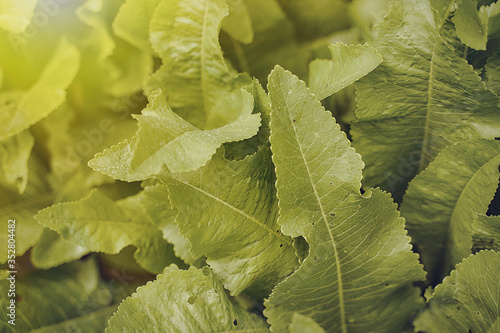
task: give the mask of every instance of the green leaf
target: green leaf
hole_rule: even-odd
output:
[[[2,12],[0,14],[0,28],[8,31],[14,33],[22,33],[28,26],[33,18],[34,10],[37,4],[38,0],[29,0],[21,2],[14,0],[0,0],[0,8],[2,8]]]
[[[403,0],[391,7],[390,13],[378,27],[378,38],[373,45],[385,60],[380,66],[357,83],[358,120],[353,123],[352,130],[354,145],[366,163],[364,186],[379,186],[392,192],[399,200],[409,180],[428,165],[444,147],[454,143],[476,138],[492,139],[500,134],[499,97],[487,89],[472,67],[463,59],[459,57],[447,43],[449,36],[443,37],[445,23],[449,12],[443,9],[435,13],[427,1]]]
[[[416,244],[427,271],[431,274],[431,278],[441,278],[441,273],[447,274],[454,266],[471,253],[472,242],[471,237],[472,232],[471,227],[472,222],[478,213],[485,214],[497,188],[499,175],[498,170],[500,163],[500,142],[495,140],[473,140],[457,144],[444,149],[426,169],[412,180],[404,197],[401,212],[407,221],[407,227],[414,243]]]
[[[177,172],[195,170],[207,163],[220,145],[226,142],[238,141],[249,138],[257,134],[260,123],[260,116],[252,113],[253,100],[250,94],[242,90],[232,96],[243,107],[239,118],[225,126],[209,130],[200,130],[190,124],[174,113],[166,103],[163,95],[159,89],[150,95],[150,103],[147,108],[143,110],[142,115],[134,116],[139,122],[139,129],[135,138],[129,142],[123,142],[98,155],[88,163],[91,167],[115,178],[129,181],[146,179],[153,175],[160,173],[164,164],[172,172]]]
[[[240,71],[246,72],[256,78],[261,82],[265,83],[269,73],[277,63],[303,77],[307,72],[308,55],[306,51],[300,47],[295,39],[294,32],[294,27],[277,0],[244,0],[250,14],[254,32],[254,38],[253,42],[247,45],[243,45],[230,39],[224,39],[221,35],[221,43],[224,49],[224,55],[229,58],[234,66]]]
[[[456,27],[457,33],[463,43],[477,50],[486,50],[486,44],[488,40],[487,31],[481,20],[478,9],[478,0],[458,0],[458,6],[453,17],[453,21]],[[456,1],[450,1],[451,4]]]
[[[177,257],[181,258],[184,262],[190,265],[197,266],[201,265],[201,258],[196,258],[191,254],[189,242],[180,234],[179,229],[175,222],[175,218],[178,212],[171,206],[170,199],[170,195],[167,186],[159,184],[147,187],[139,194],[141,203],[143,206],[146,213],[157,227],[163,232],[163,238],[173,245],[174,251]]]
[[[500,328],[500,321],[499,317],[500,309],[498,300],[500,296],[499,274],[500,270],[500,253],[493,251],[483,251],[470,256],[457,266],[455,270],[436,287],[434,292],[428,300],[430,307],[417,318],[414,323],[416,331],[432,332],[498,332]]]
[[[296,268],[297,262],[291,238],[284,236],[280,231],[277,222],[278,208],[274,185],[275,179],[269,149],[263,147],[259,152],[240,161],[228,161],[223,158],[223,150],[219,152],[206,166],[197,171],[173,175],[161,178],[169,187],[172,205],[178,212],[176,219],[180,232],[189,242],[194,257],[207,256],[207,262],[233,296],[244,292],[261,297],[268,295],[272,287]]]
[[[316,39],[330,35],[334,32],[350,28],[351,22],[348,12],[349,3],[342,0],[279,0],[284,11],[294,26],[296,38],[302,41],[310,42]]]
[[[374,48],[367,44],[363,45],[346,45],[342,43],[337,43],[333,45],[329,45],[330,52],[333,60],[317,59],[311,62],[309,66],[309,87],[320,101],[327,97],[350,85],[373,70],[382,62],[382,58]]]
[[[227,94],[238,88],[237,75],[234,71],[229,70],[223,57],[218,38],[222,18],[228,15],[228,8],[225,0],[163,0],[157,8],[150,26],[150,39],[154,49],[162,59],[162,66],[147,82],[145,88],[148,95],[159,87],[167,94],[167,101],[176,113],[198,128],[212,128],[227,124],[226,119],[217,119],[217,112],[220,112],[220,101],[225,99]],[[239,107],[230,105],[224,105],[225,113],[231,115],[239,112]]]
[[[222,21],[222,30],[236,40],[244,44],[248,44],[252,42],[254,37],[251,18],[244,0],[227,0],[227,2],[229,13]]]
[[[0,319],[0,332],[65,332],[76,325],[81,328],[85,326],[99,328],[104,326],[112,313],[108,308],[112,300],[111,294],[101,279],[96,261],[91,258],[84,261],[79,261],[50,270],[33,272],[25,275],[16,275],[16,316],[15,327],[7,323],[10,318],[3,315]],[[1,309],[6,309],[11,299],[6,297],[9,286],[9,280],[3,278],[0,282],[0,292],[4,295],[0,299]]]
[[[323,333],[326,331],[320,326],[312,319],[308,317],[302,315],[298,313],[294,313],[292,317],[291,322],[289,328],[289,333]]]
[[[26,189],[21,196],[16,190],[0,187],[0,220],[5,225],[8,220],[16,220],[16,256],[21,256],[35,244],[42,234],[43,228],[33,217],[38,210],[52,203],[54,195],[51,191],[47,182],[48,173],[46,167],[37,155],[32,154],[29,161],[29,182]],[[0,244],[7,244],[8,236],[8,232],[7,228],[3,228],[0,232]],[[7,251],[0,251],[0,263],[5,263],[7,259]]]
[[[477,214],[474,218],[471,228],[472,228],[472,235],[473,251],[484,250],[490,250],[500,251],[500,216],[488,216],[481,214]]]
[[[175,332],[222,332],[233,331],[269,332],[265,321],[256,315],[248,312],[238,305],[232,303],[214,274],[207,268],[200,270],[192,267],[186,271],[172,271],[168,273],[159,275],[155,281],[139,288],[135,294],[125,300],[120,306],[117,313],[111,318],[106,333],[135,331],[162,332],[170,331]]]
[[[304,82],[278,66],[270,75],[268,87],[273,109],[271,116],[271,146],[276,169],[280,216],[278,221],[286,235],[303,236],[310,245],[309,255],[295,273],[277,286],[265,304],[267,308],[264,312],[275,331],[282,331],[289,327],[294,312],[310,317],[325,329],[334,332],[399,332],[411,314],[422,305],[418,289],[411,286],[412,282],[424,279],[424,272],[418,262],[418,256],[411,252],[411,245],[404,229],[404,223],[389,195],[379,190],[370,190],[361,195],[360,191],[363,163],[331,116],[307,89]]]
[[[26,188],[28,181],[28,162],[34,143],[34,137],[27,129],[3,141],[0,141],[0,183],[11,189],[16,189],[20,195],[22,194]]]
[[[486,62],[485,69],[486,81],[488,88],[492,90],[498,94],[496,95],[500,95],[500,53],[498,52],[491,57]]]
[[[58,266],[62,264],[71,262],[80,258],[89,253],[89,250],[83,247],[66,240],[57,232],[47,228],[46,227],[36,245],[32,249],[30,258],[33,266],[39,269],[47,269]]]
[[[107,325],[108,321],[116,311],[118,307],[117,305],[113,305],[92,313],[73,319],[66,320],[62,322],[41,328],[30,331],[30,333],[65,333],[71,330],[78,332],[103,332]]]
[[[149,26],[155,11],[161,0],[149,0],[145,1],[141,0],[127,0],[121,7],[113,22],[113,29],[116,35],[131,44],[140,49],[152,49],[149,40]]]
[[[133,245],[137,247],[135,257],[139,264],[151,272],[160,272],[163,268],[174,260],[171,246],[164,241],[159,230],[155,227],[142,210],[136,198],[131,197],[115,202],[97,190],[93,190],[88,197],[76,202],[61,203],[41,210],[35,217],[40,223],[60,233],[66,240],[84,247],[91,251],[112,254],[116,254],[126,246]]]
[[[3,140],[24,130],[47,116],[64,102],[66,98],[66,90],[74,78],[79,68],[79,61],[80,57],[78,49],[67,41],[62,40],[55,51],[53,56],[34,85],[28,91],[3,91],[0,95],[0,107],[4,110],[0,114],[0,140]]]

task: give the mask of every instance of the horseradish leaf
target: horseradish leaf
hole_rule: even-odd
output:
[[[309,244],[309,255],[295,273],[276,286],[265,304],[266,308],[264,312],[273,330],[282,331],[288,327],[295,312],[312,319],[325,329],[334,332],[399,332],[410,315],[421,306],[419,291],[410,284],[424,278],[424,272],[418,262],[418,256],[411,252],[411,245],[404,229],[404,223],[389,195],[377,189],[368,191],[362,195],[360,191],[363,163],[335,121],[300,80],[278,66],[270,75],[268,87],[272,103],[271,124],[271,147],[276,168],[280,217],[278,221],[285,235],[303,236]]]
[[[169,177],[162,177],[162,181],[168,185],[171,196],[172,205],[178,212],[176,220],[181,235],[188,239],[193,257],[207,256],[207,262],[233,296],[244,292],[261,297],[268,295],[274,285],[296,268],[297,262],[291,238],[282,234],[277,223],[278,209],[274,185],[275,177],[268,148],[263,148],[256,153],[240,161],[227,161],[223,156],[223,150],[219,152],[208,164],[196,172],[173,174]]]
[[[441,278],[442,274],[446,275],[454,266],[471,253],[472,243],[472,233],[471,224],[478,213],[485,214],[498,186],[498,168],[500,164],[500,141],[479,139],[460,143],[444,149],[426,169],[412,180],[404,197],[400,211],[407,221],[406,225],[414,243],[419,251],[422,260],[431,278]]]
[[[482,251],[474,255],[472,255],[456,266],[449,276],[444,279],[442,284],[438,285],[427,301],[430,307],[417,317],[414,323],[416,331],[420,331],[432,333],[447,332],[498,332],[500,328],[500,306],[498,301],[500,297],[500,285],[498,277],[500,272],[500,253],[493,251]]]
[[[167,331],[178,332],[225,332],[232,331],[255,332],[269,332],[264,319],[254,314],[248,312],[240,306],[233,303],[226,294],[222,285],[212,271],[206,267],[201,270],[191,267],[188,271],[175,270],[159,275],[155,281],[139,288],[136,293],[124,300],[119,307],[117,312],[110,320],[106,333],[122,332],[131,330],[136,331],[163,332]]]

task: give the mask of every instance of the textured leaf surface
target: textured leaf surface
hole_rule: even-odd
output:
[[[319,100],[321,100],[333,94],[346,87],[367,74],[373,70],[382,62],[382,58],[374,48],[367,44],[363,45],[347,45],[340,43],[328,46],[332,56],[332,60],[318,59],[311,62],[309,66],[309,87]]]
[[[85,261],[75,262],[55,269],[28,274],[16,277],[16,325],[12,326],[6,322],[7,317],[2,315],[0,319],[0,332],[68,332],[64,329],[74,329],[77,323],[91,327],[102,328],[110,317],[112,313],[99,313],[100,310],[109,306],[112,300],[111,294],[100,277],[97,262],[91,258]],[[0,304],[3,309],[7,308],[9,300],[6,296],[8,288],[8,279],[2,278],[0,282],[0,290],[2,294]],[[60,322],[60,326],[50,327]]]
[[[37,0],[29,0],[21,2],[14,0],[0,0],[0,8],[2,8],[2,12],[0,14],[0,28],[15,33],[21,33],[27,28],[31,21],[33,14],[35,8],[37,4]]]
[[[207,256],[207,262],[222,281],[231,294],[236,295],[244,291],[262,297],[268,295],[274,285],[296,268],[297,261],[291,239],[280,232],[277,222],[278,209],[274,186],[275,179],[271,161],[269,149],[263,148],[259,152],[240,161],[226,161],[221,150],[205,167],[191,173],[176,174],[171,178],[162,179],[169,187],[173,207],[179,212],[176,219],[181,234],[189,240],[194,257]]]
[[[0,181],[5,186],[17,190],[19,194],[22,194],[26,188],[28,180],[28,162],[34,143],[34,137],[30,132],[26,130],[5,140],[0,142]]]
[[[444,8],[434,13],[427,1],[404,0],[391,7],[390,13],[377,29],[379,38],[372,44],[384,58],[383,64],[357,83],[358,120],[352,126],[354,145],[363,157],[366,165],[364,185],[368,187],[378,185],[393,192],[398,198],[402,195],[408,181],[427,166],[444,147],[453,143],[476,138],[493,138],[500,135],[500,116],[498,112],[499,98],[487,89],[470,65],[456,54],[445,41],[450,39],[442,36],[444,24],[449,12]]]
[[[500,251],[500,216],[488,216],[479,214],[476,215],[472,224],[472,233],[473,251],[482,250],[491,250]]]
[[[163,60],[162,66],[152,77],[146,85],[145,90],[149,93],[158,88],[162,88],[168,94],[167,101],[177,113],[189,122],[199,128],[212,128],[226,124],[213,116],[212,112],[218,112],[219,100],[224,99],[226,94],[234,89],[236,85],[236,73],[228,69],[224,60],[218,39],[221,20],[228,15],[228,8],[225,0],[164,0],[158,6],[150,26],[151,32],[150,36],[153,47]],[[235,112],[238,108],[229,108],[228,113]]]
[[[434,292],[428,300],[430,307],[418,317],[414,323],[416,330],[432,333],[437,332],[498,332],[500,328],[500,282],[499,278],[500,272],[500,253],[493,251],[482,251],[465,259],[461,264],[457,265],[455,270],[436,287]]]
[[[488,40],[488,36],[487,27],[485,27],[479,15],[478,7],[478,0],[459,0],[457,9],[454,14],[453,19],[458,35],[463,43],[477,50],[486,50],[486,44]],[[450,1],[451,4],[456,1]]]
[[[398,332],[409,317],[421,304],[417,289],[412,287],[411,282],[424,279],[424,273],[411,249],[404,227],[404,220],[400,217],[389,195],[379,190],[368,191],[364,195],[360,195],[360,185],[363,163],[331,116],[307,89],[305,83],[278,66],[269,77],[269,89],[273,110],[271,114],[271,146],[276,167],[280,216],[279,221],[285,234],[304,237],[310,245],[309,255],[295,273],[277,286],[266,303],[265,313],[274,331],[281,331],[287,328],[295,312],[310,317],[325,329],[332,332]]]
[[[154,332],[224,332],[231,331],[254,332],[269,332],[264,320],[256,315],[248,312],[238,305],[234,304],[227,296],[222,285],[208,268],[200,270],[193,267],[186,271],[173,271],[158,276],[157,280],[139,288],[135,294],[125,300],[120,306],[117,313],[112,317],[106,333],[143,331]]]
[[[500,142],[495,140],[473,140],[454,145],[445,149],[429,166],[426,170],[417,176],[410,184],[404,198],[400,211],[407,221],[406,225],[413,241],[418,247],[423,262],[431,276],[441,278],[439,270],[445,269],[444,275],[448,273],[452,267],[470,254],[472,245],[471,234],[471,224],[477,213],[485,214],[496,190],[499,176],[498,169],[500,162]],[[448,262],[443,265],[443,260],[446,256]]]
[[[219,147],[226,142],[238,141],[249,138],[257,134],[260,124],[260,115],[252,114],[253,102],[252,96],[241,89],[234,98],[241,102],[242,108],[240,117],[234,121],[224,126],[210,130],[199,130],[174,113],[166,103],[163,94],[158,90],[151,95],[149,107],[144,109],[141,115],[136,116],[139,122],[139,129],[135,138],[129,142],[123,142],[97,155],[89,164],[93,168],[113,177],[130,181],[146,179],[153,175],[160,173],[164,164],[172,172],[191,171],[205,165]]]
[[[146,216],[141,207],[134,203],[134,197],[130,197],[116,203],[97,190],[93,190],[89,196],[79,201],[59,204],[49,207],[39,212],[36,216],[37,220],[44,225],[60,233],[65,239],[95,252],[102,252],[112,254],[116,254],[126,246],[133,245],[138,248],[134,255],[138,262],[146,269],[152,272],[159,272],[173,260],[172,247],[162,239],[161,233]]]
[[[80,57],[78,49],[68,42],[63,40],[56,49],[53,56],[34,85],[28,90],[24,92],[20,91],[5,91],[0,94],[0,105],[3,110],[0,114],[0,140],[3,140],[26,129],[40,120],[44,118],[62,104],[66,97],[66,90],[74,78],[79,68],[79,61]],[[62,68],[66,69],[63,71],[59,70]]]

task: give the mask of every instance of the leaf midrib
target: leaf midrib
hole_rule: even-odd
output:
[[[430,117],[432,113],[432,101],[433,93],[434,59],[436,54],[435,50],[438,43],[442,41],[440,39],[441,35],[441,31],[447,18],[449,15],[452,7],[455,3],[455,0],[450,2],[450,3],[447,9],[436,30],[436,38],[434,42],[430,63],[429,73],[428,84],[426,111],[424,132],[424,136],[422,145],[422,149],[420,153],[420,158],[419,163],[418,172],[421,172],[426,166],[425,157],[426,155],[431,156],[428,151],[430,126],[429,125],[430,121]]]
[[[244,217],[248,220],[256,224],[260,227],[268,231],[272,235],[273,235],[277,238],[281,239],[285,242],[290,246],[292,246],[292,243],[290,239],[285,238],[285,236],[280,233],[276,233],[273,229],[269,228],[266,224],[258,220],[254,217],[239,209],[227,202],[215,196],[210,193],[205,191],[202,189],[187,182],[186,181],[176,180],[177,181],[196,190],[214,200],[222,204],[236,212]]]
[[[299,140],[297,130],[292,121],[293,117],[290,113],[290,108],[286,98],[284,98],[286,108],[288,115],[288,119],[292,128],[294,132],[294,137],[297,143],[298,148],[306,169],[312,187],[321,213],[322,219],[328,232],[331,242],[334,253],[335,263],[337,274],[337,280],[339,300],[339,307],[341,323],[341,327],[342,333],[347,333],[346,318],[345,313],[343,293],[343,284],[340,263],[335,239],[329,227],[325,212],[318,193],[313,181],[311,173]],[[285,91],[282,86],[282,91]]]

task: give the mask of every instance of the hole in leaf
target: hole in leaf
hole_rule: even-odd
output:
[[[280,248],[283,247],[283,244],[280,244]]]
[[[333,212],[329,214],[331,215],[330,216],[334,217],[337,215]]]
[[[234,325],[237,326],[237,319],[235,318],[233,322]]]
[[[194,304],[196,300],[196,296],[192,295],[194,296],[190,296],[188,299],[188,303],[192,305],[193,304]]]
[[[210,274],[210,269],[208,267],[204,267],[202,270],[202,272],[205,276],[209,276]]]

